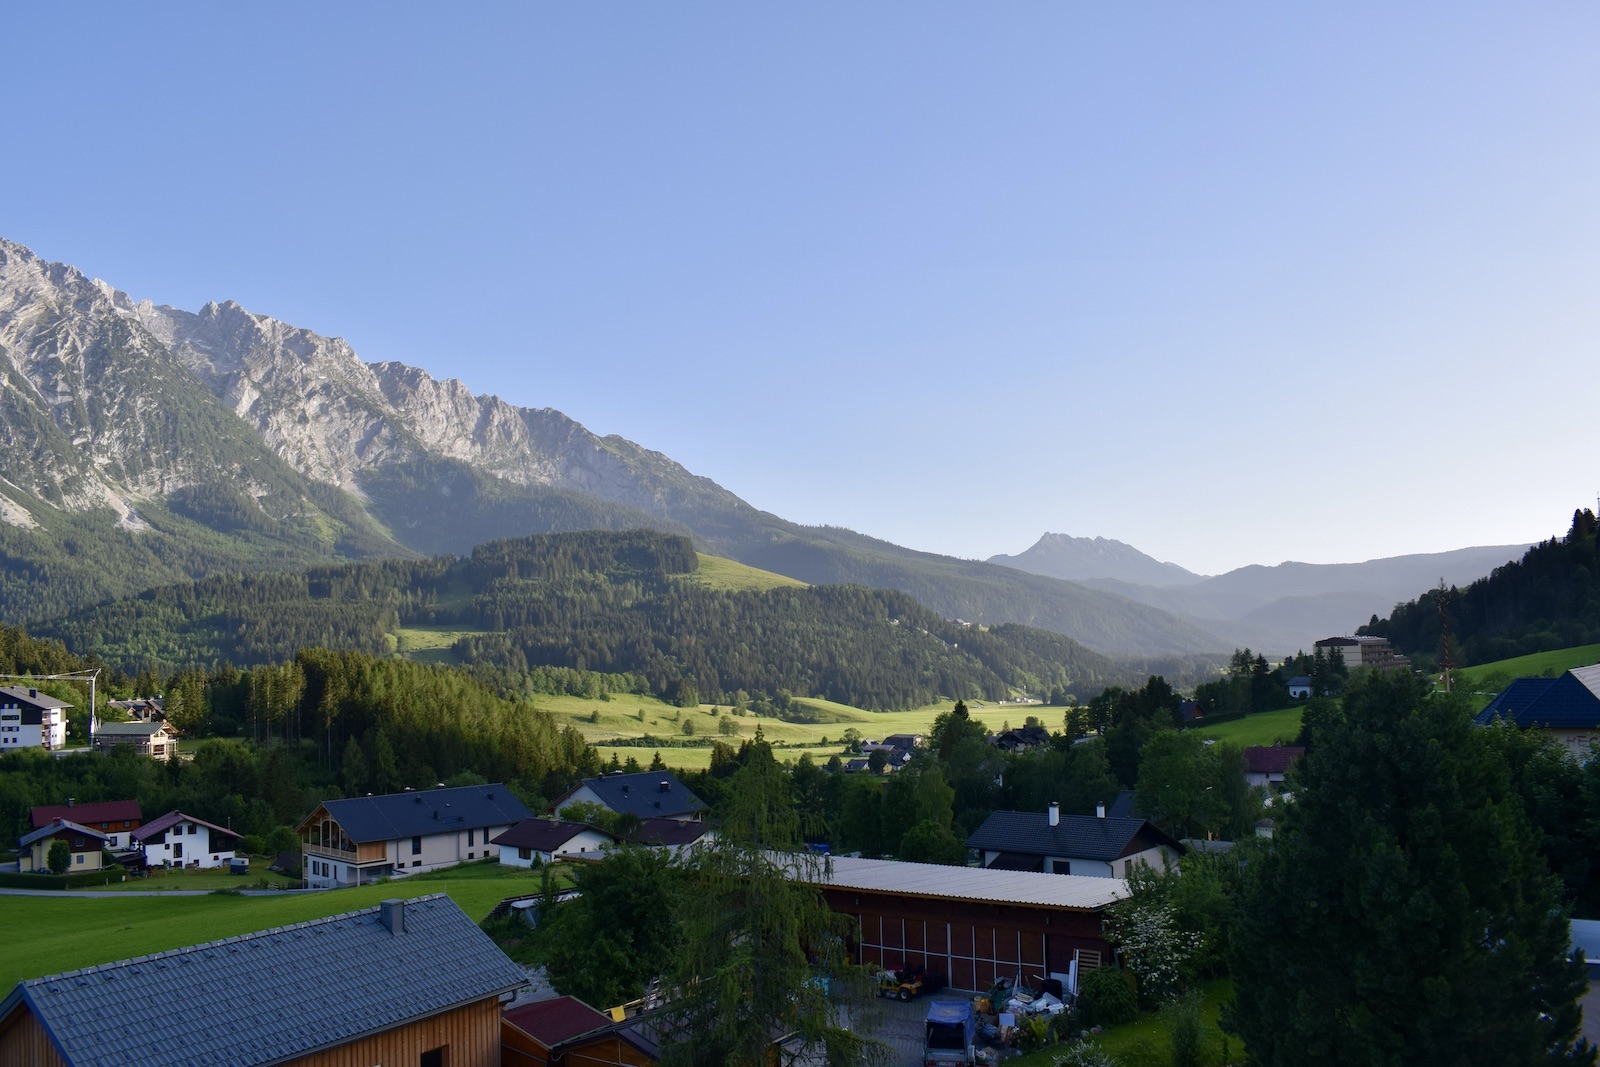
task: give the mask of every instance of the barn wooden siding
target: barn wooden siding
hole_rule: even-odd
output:
[[[951,988],[970,990],[988,989],[999,977],[1028,977],[1068,971],[1074,956],[1082,952],[1084,966],[1109,960],[1109,948],[1101,932],[1102,913],[1089,910],[948,900],[846,889],[829,889],[824,891],[831,909],[852,918],[855,928],[852,948],[860,962],[883,966],[924,965],[932,972],[943,974]]]

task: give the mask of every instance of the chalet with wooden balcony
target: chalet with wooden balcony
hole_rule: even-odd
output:
[[[323,802],[299,824],[304,878],[310,888],[333,888],[367,883],[499,856],[499,849],[490,839],[532,815],[503,783],[396,793]]]

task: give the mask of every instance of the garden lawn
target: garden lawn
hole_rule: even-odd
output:
[[[1172,1063],[1170,1030],[1167,1019],[1159,1013],[1146,1013],[1129,1023],[1107,1029],[1095,1039],[1121,1067],[1169,1067]],[[1203,986],[1201,1067],[1222,1067],[1226,1064],[1244,1062],[1243,1047],[1239,1039],[1223,1033],[1219,1023],[1221,1006],[1232,997],[1231,981],[1223,979]],[[1009,1067],[1050,1067],[1061,1050],[1058,1046],[1041,1050],[1007,1062]]]
[[[1211,726],[1197,726],[1192,731],[1202,736],[1235,744],[1241,747],[1268,746],[1280,741],[1291,741],[1300,733],[1303,708],[1296,706],[1288,708],[1252,714],[1240,719]]]
[[[266,869],[266,864],[273,862],[272,857],[253,857],[251,874],[239,876],[229,874],[226,868],[201,870],[187,869],[152,869],[147,877],[129,877],[126,881],[113,883],[104,887],[86,886],[80,891],[120,893],[133,892],[204,891],[255,889],[286,889],[299,887],[300,880]]]
[[[47,896],[3,896],[0,903],[9,926],[5,953],[0,953],[0,997],[23,980],[363,909],[397,896],[411,898],[445,891],[475,921],[481,921],[503,898],[539,891],[542,872],[503,867],[497,863],[481,863],[375,885],[308,893],[256,896],[216,893],[195,897],[173,896],[141,897],[109,892],[89,897]]]

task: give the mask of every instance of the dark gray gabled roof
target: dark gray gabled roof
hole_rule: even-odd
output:
[[[638,815],[641,819],[700,813],[708,806],[668,771],[611,775],[583,780],[582,784],[592,790],[608,808],[618,813]]]
[[[1001,811],[992,814],[966,841],[968,847],[987,851],[1108,861],[1161,844],[1171,847],[1181,854],[1184,850],[1182,844],[1144,819],[1061,815],[1058,826],[1050,827],[1046,813]]]
[[[24,1003],[71,1067],[100,1067],[279,1063],[500,994],[524,984],[527,976],[447,897],[441,894],[403,902],[403,933],[391,933],[375,907],[318,920],[23,982],[0,1005],[0,1020]]]
[[[19,841],[19,846],[25,848],[44,838],[52,836],[65,830],[77,834],[93,838],[103,842],[109,838],[100,831],[66,819],[58,819],[53,822],[22,837]]]
[[[1571,669],[1555,679],[1535,678],[1517,678],[1475,717],[1475,722],[1485,726],[1498,718],[1507,718],[1519,727],[1572,728],[1584,729],[1600,726],[1600,664]]]
[[[359,843],[416,837],[450,831],[513,825],[531,817],[532,813],[501,783],[487,785],[446,788],[326,801],[322,805],[352,841]]]

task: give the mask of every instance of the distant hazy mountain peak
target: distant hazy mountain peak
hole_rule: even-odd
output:
[[[1192,584],[1203,580],[1203,576],[1197,575],[1175,564],[1159,561],[1122,542],[1102,537],[1078,537],[1061,533],[1046,532],[1030,549],[1016,556],[998,555],[990,558],[988,562],[1046,576],[1075,581],[1110,579],[1137,584],[1161,587]]]

